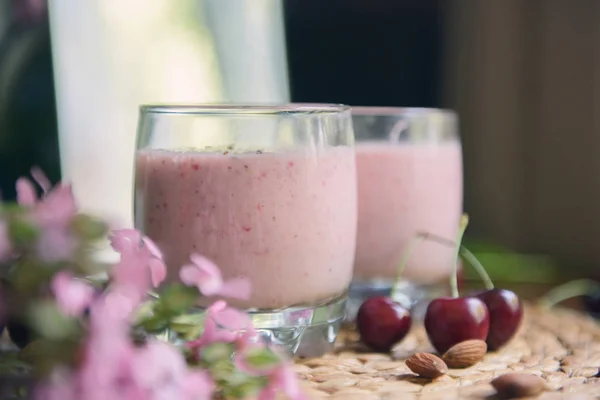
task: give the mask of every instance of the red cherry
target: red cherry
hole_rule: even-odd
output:
[[[476,297],[482,300],[487,306],[490,316],[490,323],[488,336],[486,341],[490,350],[496,350],[500,348],[510,341],[515,334],[521,322],[523,313],[523,308],[520,299],[514,292],[504,289],[492,289],[476,294]]]
[[[390,351],[392,347],[406,336],[412,324],[412,319],[409,311],[398,303],[385,296],[376,296],[368,299],[362,304],[358,311],[356,321],[358,331],[362,342],[374,350],[380,352],[386,352]]]
[[[427,309],[424,322],[427,334],[431,343],[440,353],[444,353],[454,345],[463,341],[473,339],[486,340],[488,333],[490,322],[488,309],[482,300],[474,297],[466,297],[450,298],[446,297],[436,299],[431,302]]]

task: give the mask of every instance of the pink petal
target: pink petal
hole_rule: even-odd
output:
[[[226,302],[222,300],[218,300],[213,303],[207,308],[206,313],[208,315],[213,316],[227,308],[227,304]]]
[[[190,256],[192,262],[205,274],[209,276],[221,276],[220,269],[212,261],[205,257],[195,253]]]
[[[24,178],[19,178],[16,183],[17,201],[19,205],[24,206],[34,206],[37,201],[37,194],[33,185],[28,179]]]
[[[38,223],[45,226],[50,225],[66,227],[78,211],[70,185],[60,184],[54,188],[49,192],[39,201],[35,210],[35,217]]]
[[[186,286],[196,286],[198,282],[202,279],[202,275],[200,270],[194,265],[185,265],[180,269],[179,274],[180,279]]]
[[[238,333],[218,328],[214,317],[228,308],[226,302],[222,300],[218,300],[208,307],[205,313],[206,317],[204,325],[204,330],[200,338],[194,341],[189,342],[185,345],[190,348],[197,348],[214,342],[221,341],[231,343],[235,341]]]
[[[94,289],[89,285],[81,281],[74,279],[70,273],[62,271],[56,274],[51,283],[51,287],[57,301],[57,303],[62,312],[69,316],[80,316],[86,308],[91,304],[94,294]]]
[[[134,229],[123,229],[112,231],[109,238],[111,246],[114,250],[121,253],[125,251],[130,251],[135,248],[139,247],[141,236],[140,232]]]
[[[174,376],[183,375],[186,370],[186,363],[181,353],[174,347],[167,343],[156,340],[150,340],[146,346],[138,350],[133,360],[133,370],[134,378],[142,387],[151,388],[160,383],[170,376]]]
[[[54,262],[67,260],[71,259],[77,246],[77,242],[73,236],[67,231],[61,228],[48,227],[41,231],[41,235],[36,244],[36,248],[37,256],[42,260],[48,262]]]
[[[261,390],[258,396],[257,400],[275,400],[277,397],[277,392],[275,388],[270,386],[267,386],[267,387]]]
[[[238,333],[218,328],[216,323],[211,316],[207,316],[204,325],[204,329],[201,336],[196,340],[186,343],[186,347],[193,349],[200,349],[209,344],[218,342],[231,343],[235,341]]]
[[[46,193],[50,190],[52,186],[49,180],[42,170],[38,167],[36,166],[31,169],[31,174],[33,178],[43,191],[45,193]]]
[[[149,238],[144,236],[142,239],[143,242],[153,256],[159,259],[163,260],[164,258],[162,253],[156,244]]]
[[[219,295],[225,297],[234,298],[242,300],[248,300],[250,296],[251,292],[251,285],[249,280],[245,278],[239,277],[224,282],[223,286],[219,291]]]
[[[212,296],[218,294],[222,287],[222,278],[217,268],[215,275],[211,274],[213,272],[210,268],[203,269],[196,264],[192,265],[186,265],[181,268],[179,274],[181,281],[188,286],[197,286],[201,293],[206,296]]]
[[[181,383],[182,388],[185,394],[190,398],[198,400],[208,400],[212,398],[212,394],[215,388],[215,384],[210,377],[205,371],[195,370],[190,370],[186,375]]]
[[[250,316],[246,313],[230,307],[228,307],[213,315],[213,317],[216,323],[225,328],[236,331],[248,329],[252,327],[252,322]]]
[[[152,284],[155,288],[159,286],[165,279],[167,274],[166,269],[164,262],[160,259],[156,258],[149,259],[149,266],[151,277]]]
[[[105,321],[111,321],[111,323],[126,321],[135,310],[136,302],[124,293],[116,292],[108,292],[99,302],[94,304],[94,308],[97,318],[94,319],[102,323],[104,321],[105,325],[109,325]]]
[[[286,395],[290,400],[304,400],[308,398],[302,393],[300,388],[298,379],[292,367],[288,364],[285,364],[277,370],[273,376],[274,382]]]

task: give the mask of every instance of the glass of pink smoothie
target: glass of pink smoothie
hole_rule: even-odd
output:
[[[397,274],[398,264],[408,244],[417,232],[430,232],[453,240],[456,236],[463,205],[463,179],[461,146],[457,126],[457,116],[451,111],[432,109],[365,107],[352,107],[356,145],[358,192],[358,228],[354,275],[348,312],[350,319],[364,298],[376,294],[389,293]],[[402,276],[399,289],[394,291],[398,300],[413,305],[417,302],[447,289],[449,275],[452,270],[454,249],[432,242],[421,242],[415,249]]]
[[[343,318],[347,291],[352,277],[357,221],[357,190],[353,132],[350,107],[334,105],[293,104],[277,106],[142,106],[139,123],[135,175],[135,225],[159,245],[164,254],[168,269],[168,281],[178,280],[179,267],[189,263],[191,253],[198,253],[215,262],[226,279],[244,278],[250,281],[252,290],[249,300],[229,300],[230,304],[250,311],[255,326],[267,340],[282,345],[294,354],[315,355],[328,350],[336,336]],[[204,303],[189,313],[200,312]]]

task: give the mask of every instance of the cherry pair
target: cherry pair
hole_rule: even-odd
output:
[[[485,270],[473,255],[461,243],[468,221],[467,215],[463,215],[460,226],[459,239],[455,245],[452,241],[429,234],[421,234],[416,237],[420,240],[429,239],[456,246],[457,252],[450,284],[453,296],[435,299],[428,306],[424,323],[430,342],[441,354],[456,344],[470,339],[486,340],[489,350],[495,350],[503,346],[514,336],[521,322],[523,311],[521,302],[516,294],[508,290],[495,288]],[[365,301],[359,310],[356,322],[362,341],[374,350],[387,352],[407,334],[412,324],[410,311],[390,298],[378,295]],[[458,257],[461,253],[478,272],[485,282],[486,290],[463,297],[458,297],[457,272]],[[413,241],[409,246],[400,264],[398,274],[399,278],[417,242]]]
[[[505,345],[514,336],[521,322],[523,311],[521,302],[514,292],[503,289],[491,289],[465,297],[447,298],[441,298],[433,300],[428,307],[424,323],[430,342],[442,354],[456,344],[466,340],[475,339],[485,340],[489,350],[496,350]]]

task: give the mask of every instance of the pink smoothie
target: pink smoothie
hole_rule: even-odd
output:
[[[462,212],[462,159],[460,143],[430,144],[392,144],[385,142],[364,142],[356,144],[359,197],[358,233],[355,266],[356,279],[394,278],[401,255],[412,236],[418,231],[430,232],[452,239],[456,237],[460,216]],[[450,274],[453,260],[453,250],[435,243],[422,242],[415,251],[403,275],[407,279],[420,284],[436,283]]]
[[[356,237],[357,212],[355,158],[353,150],[347,147],[336,147],[313,154],[297,152],[273,153],[259,152],[231,154],[190,151],[143,150],[138,152],[136,163],[136,223],[164,252],[168,268],[168,279],[176,281],[179,267],[188,261],[190,253],[197,252],[213,260],[221,269],[225,278],[246,277],[252,281],[252,296],[248,302],[231,302],[238,306],[248,308],[278,308],[294,305],[317,303],[337,296],[346,290],[351,279]]]

